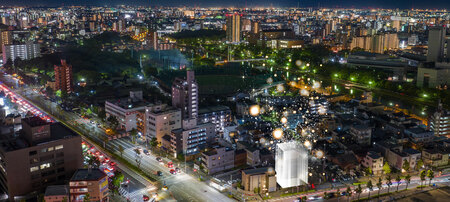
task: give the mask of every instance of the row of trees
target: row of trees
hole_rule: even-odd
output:
[[[395,180],[397,184],[396,191],[398,192],[399,187],[402,183],[402,178],[400,175],[397,175],[396,178],[392,179],[390,175],[386,175],[384,183],[382,178],[380,177],[379,177],[377,182],[375,185],[378,189],[378,197],[380,196],[380,192],[384,184],[386,185],[388,189],[387,193],[390,193],[390,188],[393,184],[393,180]],[[423,170],[420,172],[421,188],[425,187],[423,185],[423,184],[426,180],[427,177],[429,180],[429,184],[431,187],[431,182],[434,177],[435,177],[434,172],[433,170]],[[406,190],[411,181],[411,175],[407,174],[404,178],[404,182],[406,185]],[[359,184],[354,190],[358,195],[358,201],[363,190],[360,184]],[[365,186],[370,190],[373,190],[374,186],[373,182],[370,179]],[[346,193],[345,193],[348,198],[349,199],[352,195],[352,191],[351,187],[347,187]],[[336,193],[335,193],[337,197],[341,197],[341,193],[339,189],[337,189]],[[368,197],[370,200],[370,191],[368,193]],[[325,197],[328,197],[328,195],[325,191]]]

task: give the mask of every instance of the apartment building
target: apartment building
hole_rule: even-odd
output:
[[[177,109],[171,107],[166,104],[161,104],[163,105],[159,105],[149,106],[145,107],[145,133],[146,137],[153,138],[151,137],[156,137],[158,142],[163,142],[162,138],[166,135],[170,136],[172,130],[181,128],[182,123],[181,116],[181,110]]]
[[[41,191],[45,190],[45,187],[56,184],[62,184],[68,180],[76,170],[82,166],[81,137],[73,131],[60,123],[49,123],[37,117],[31,117],[22,119],[22,133],[18,135],[5,133],[1,134],[0,147],[0,188],[4,190],[9,196],[9,200],[15,200],[22,199]]]
[[[212,174],[226,170],[231,169],[234,167],[234,150],[230,148],[221,146],[215,148],[209,149],[206,151],[202,153],[202,164],[205,170],[208,174]]]
[[[94,202],[104,202],[108,201],[108,194],[109,190],[108,185],[108,177],[104,172],[99,169],[78,169],[75,173],[70,180],[69,184],[70,190],[70,202],[84,202],[84,199],[88,193],[89,195],[89,201]]]
[[[361,163],[364,167],[369,168],[371,169],[373,174],[376,175],[382,175],[383,173],[384,158],[377,153],[373,151],[369,151],[361,162]]]

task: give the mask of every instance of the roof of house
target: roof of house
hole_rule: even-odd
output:
[[[72,177],[70,181],[91,181],[98,180],[104,177],[106,177],[106,175],[104,172],[97,168],[93,169],[78,169]]]

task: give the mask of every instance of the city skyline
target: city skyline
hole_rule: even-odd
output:
[[[22,0],[18,1],[14,0],[4,0],[0,6],[32,6],[47,7],[70,6],[112,6],[125,5],[122,3],[128,3],[139,6],[147,6],[156,7],[160,6],[191,7],[224,7],[249,8],[262,7],[266,8],[275,7],[289,7],[293,8],[298,7],[302,8],[306,7],[321,8],[363,8],[410,9],[450,9],[450,2],[443,0],[437,0],[430,2],[425,2],[417,0],[400,0],[396,1],[382,0],[370,0],[361,2],[356,0],[338,0],[334,1],[328,0],[282,0],[274,2],[269,0],[258,1],[254,0],[241,1],[233,0],[225,2],[218,2],[203,0],[194,0],[187,3],[185,1],[177,0],[164,1],[160,0],[153,1],[145,0],[62,0]]]

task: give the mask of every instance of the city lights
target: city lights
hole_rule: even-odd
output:
[[[283,136],[283,130],[279,128],[278,128],[274,130],[273,129],[272,136],[276,139],[281,139]]]
[[[251,116],[258,116],[260,113],[260,106],[258,105],[252,105],[249,110]]]

